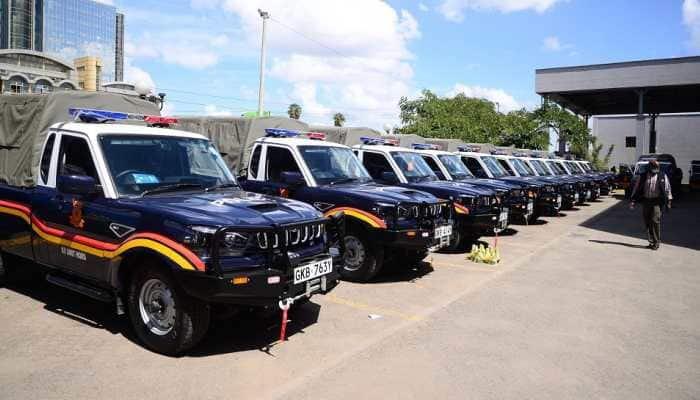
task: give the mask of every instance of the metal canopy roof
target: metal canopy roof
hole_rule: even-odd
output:
[[[536,92],[541,95],[579,114],[586,115],[629,114],[638,114],[641,93],[643,113],[667,113],[700,112],[700,57],[679,58],[651,60],[571,67],[540,69],[536,70]]]

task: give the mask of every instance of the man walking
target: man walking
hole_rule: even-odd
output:
[[[649,244],[648,248],[654,250],[658,250],[660,243],[660,229],[661,211],[662,207],[667,208],[671,208],[672,194],[668,178],[664,173],[660,172],[660,168],[659,163],[655,160],[651,160],[648,165],[647,172],[643,173],[635,183],[634,187],[631,194],[631,208],[634,209],[635,202],[643,202],[643,216],[647,231]]]

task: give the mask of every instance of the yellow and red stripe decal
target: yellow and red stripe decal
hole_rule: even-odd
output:
[[[387,229],[387,226],[384,220],[371,213],[358,209],[350,207],[337,207],[332,209],[325,212],[324,216],[328,217],[329,216],[340,211],[344,212],[347,215],[358,219],[366,223],[372,227],[382,229]]]
[[[455,212],[458,214],[461,214],[468,215],[470,212],[468,208],[460,204],[456,203],[454,203]]]
[[[205,271],[205,266],[201,259],[184,246],[162,235],[146,232],[133,234],[121,243],[117,244],[99,241],[85,236],[68,233],[59,229],[50,227],[33,215],[27,206],[17,203],[0,200],[0,213],[13,215],[22,219],[31,226],[38,236],[50,243],[74,249],[101,258],[111,259],[119,256],[129,250],[136,248],[148,248],[166,257],[183,269]]]

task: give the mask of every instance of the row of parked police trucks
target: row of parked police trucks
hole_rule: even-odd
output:
[[[265,136],[254,141],[246,166],[227,164],[208,136],[169,128],[178,121],[163,116],[142,101],[114,95],[56,95],[1,99],[0,167],[0,280],[11,277],[23,265],[39,265],[47,281],[101,301],[114,303],[118,313],[126,313],[143,345],[162,354],[177,355],[194,346],[206,333],[211,316],[233,307],[278,307],[285,311],[319,293],[329,293],[341,279],[362,282],[373,279],[385,267],[410,268],[433,251],[458,252],[481,236],[499,233],[513,223],[526,224],[610,192],[613,175],[596,171],[587,162],[535,157],[530,154],[480,153],[466,146],[453,153],[422,144],[401,148],[396,141],[380,137],[362,137],[362,144],[351,147],[325,140],[324,134],[277,128],[265,128]]]

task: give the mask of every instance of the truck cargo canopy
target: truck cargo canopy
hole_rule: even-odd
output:
[[[310,131],[309,126],[302,121],[281,117],[241,118],[222,117],[190,116],[177,117],[178,122],[177,128],[183,130],[201,134],[209,138],[221,153],[230,169],[236,174],[247,165],[249,156],[255,141],[259,138],[264,137],[266,128],[279,128],[303,131]]]
[[[0,95],[0,182],[16,186],[30,187],[36,185],[36,176],[39,166],[42,147],[50,127],[56,123],[70,121],[68,108],[90,108],[153,115],[160,115],[159,109],[155,104],[137,97],[113,93],[67,91],[48,94],[24,95]]]

